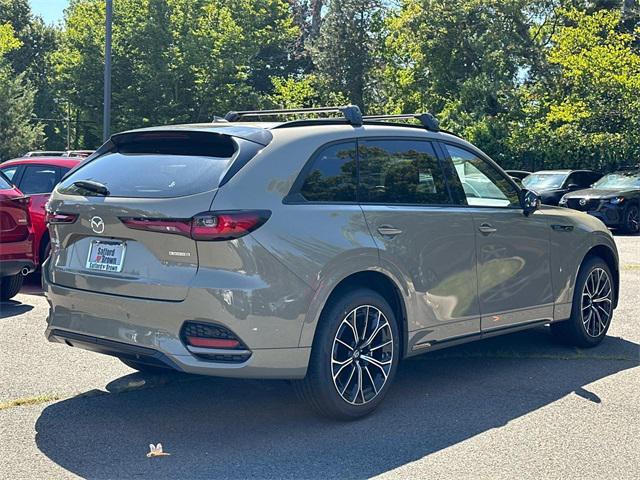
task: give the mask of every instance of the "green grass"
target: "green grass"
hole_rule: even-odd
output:
[[[623,264],[621,267],[622,270],[640,270],[640,264]]]
[[[21,398],[8,401],[0,403],[0,411],[16,407],[37,405],[39,404],[46,403],[58,400],[62,397],[56,394],[50,394],[48,395],[42,395],[38,396]]]

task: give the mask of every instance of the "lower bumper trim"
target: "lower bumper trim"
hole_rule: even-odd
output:
[[[64,343],[70,346],[74,346],[99,353],[130,360],[145,364],[166,367],[179,371],[184,371],[179,366],[163,353],[151,348],[128,344],[112,340],[104,339],[92,336],[56,329],[52,329],[48,336],[48,340]]]
[[[0,276],[10,276],[20,274],[24,267],[31,271],[35,270],[35,263],[31,260],[25,259],[23,260],[8,260],[0,262]]]

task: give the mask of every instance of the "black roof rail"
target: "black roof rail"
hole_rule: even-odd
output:
[[[421,123],[423,127],[430,131],[438,132],[440,131],[439,122],[432,114],[428,113],[421,113],[417,114],[406,114],[384,115],[374,115],[364,116],[363,119],[364,121],[371,120],[386,120],[409,119],[413,119],[417,120]]]
[[[230,111],[223,118],[229,122],[237,122],[246,117],[252,117],[285,115],[313,113],[341,113],[348,124],[356,126],[361,126],[363,117],[359,107],[355,105],[347,105],[345,106],[309,108],[287,109],[256,110],[248,111]]]

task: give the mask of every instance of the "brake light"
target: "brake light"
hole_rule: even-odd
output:
[[[165,233],[182,235],[198,241],[221,241],[239,238],[257,229],[267,221],[271,214],[268,210],[203,212],[190,219],[161,219],[120,217],[120,219],[128,228]]]
[[[54,212],[47,212],[45,218],[45,222],[48,224],[71,224],[75,222],[78,218],[78,214],[73,214]]]

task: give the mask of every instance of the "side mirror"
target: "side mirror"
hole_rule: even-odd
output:
[[[525,216],[529,216],[539,208],[541,204],[541,199],[539,195],[535,192],[531,190],[525,189],[520,190],[520,204],[522,209]]]
[[[572,190],[580,188],[580,186],[578,184],[572,183],[567,186],[568,189]]]

